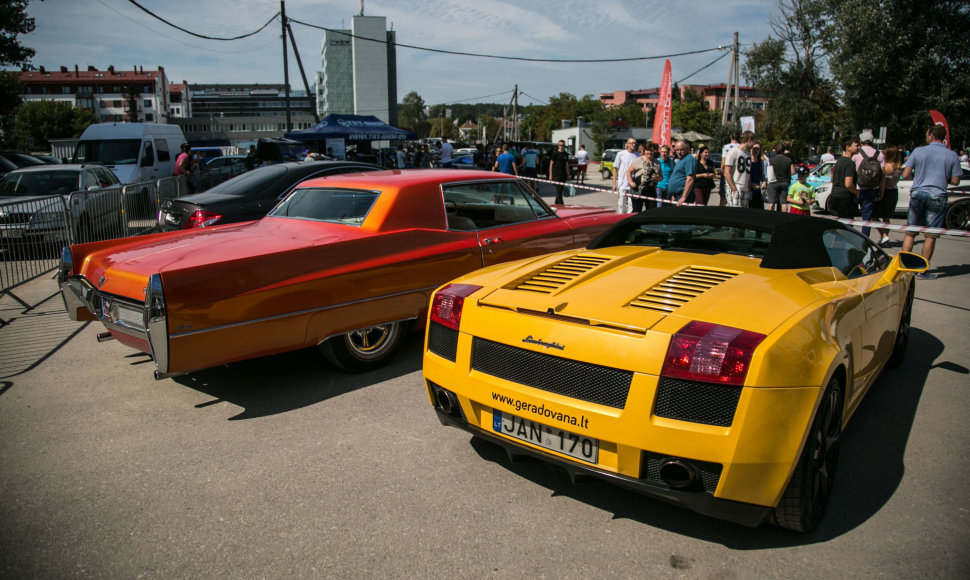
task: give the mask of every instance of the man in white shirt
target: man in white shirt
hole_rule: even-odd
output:
[[[728,201],[725,194],[726,190],[725,177],[725,161],[730,151],[739,146],[737,133],[732,132],[730,135],[730,142],[726,144],[722,147],[722,152],[720,172],[721,174],[719,186],[719,191],[720,195],[719,206],[724,207]]]
[[[823,163],[834,163],[836,160],[836,158],[832,152],[832,147],[828,147],[825,153],[821,155],[820,161]]]
[[[747,207],[751,197],[750,184],[750,168],[752,161],[750,150],[755,136],[753,132],[747,131],[741,134],[739,146],[731,149],[723,160],[724,166],[725,185],[726,189],[722,198],[726,198],[728,207]]]
[[[627,170],[632,163],[637,157],[635,151],[637,144],[635,139],[631,136],[626,142],[624,151],[619,152],[614,159],[613,184],[613,190],[617,192],[618,196],[617,212],[622,214],[625,213],[632,213],[632,199],[630,195],[631,185],[628,181],[627,176]]]

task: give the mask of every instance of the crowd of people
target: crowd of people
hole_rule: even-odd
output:
[[[719,202],[721,206],[756,208],[809,215],[815,196],[814,187],[807,183],[809,168],[795,162],[789,142],[776,143],[769,154],[752,131],[738,135],[731,135],[731,142],[723,147],[720,172],[711,164],[709,148],[702,144],[693,149],[687,141],[677,141],[671,146],[648,143],[641,146],[631,137],[614,159],[613,184],[619,213],[637,212],[663,205],[708,205],[716,175],[720,173]],[[961,163],[968,163],[966,151],[954,152],[944,144],[945,128],[935,125],[926,130],[926,145],[916,148],[910,155],[903,147],[889,146],[880,152],[871,142],[849,137],[842,144],[842,155],[836,159],[830,147],[821,160],[834,162],[829,205],[838,218],[852,219],[859,213],[863,221],[875,221],[888,226],[898,203],[898,181],[913,178],[907,222],[911,226],[943,228],[948,185],[957,185],[962,174]],[[911,251],[918,233],[925,235],[921,254],[929,261],[939,234],[906,230],[902,246],[903,251]],[[890,244],[889,227],[877,227],[879,246]],[[865,237],[872,236],[869,225],[859,228]],[[920,278],[934,278],[934,273],[922,273]]]

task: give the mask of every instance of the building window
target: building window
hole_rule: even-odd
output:
[[[70,87],[68,86],[62,86],[62,94],[70,94]]]
[[[145,99],[143,102],[143,106],[146,108],[152,108],[152,101],[149,99]]]
[[[145,113],[144,117],[146,122],[153,122],[154,120],[154,115],[151,113]]]
[[[49,92],[49,87],[45,86],[43,86],[42,89],[42,93],[44,94],[48,94]]]
[[[122,102],[119,100],[116,100],[112,101],[112,106],[116,108],[118,108],[122,107]]]

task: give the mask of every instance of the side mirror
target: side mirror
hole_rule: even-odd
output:
[[[923,256],[908,252],[901,252],[898,253],[899,267],[899,271],[921,272],[927,270],[929,267],[929,263]]]

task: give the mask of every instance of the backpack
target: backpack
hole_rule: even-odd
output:
[[[867,155],[864,149],[860,148],[860,152],[863,158],[858,171],[858,187],[861,189],[879,189],[883,177],[883,173],[881,165],[878,160],[878,154],[871,156]]]

